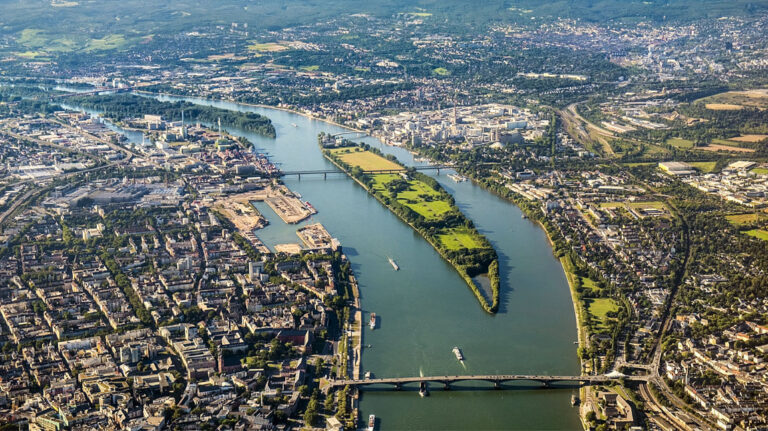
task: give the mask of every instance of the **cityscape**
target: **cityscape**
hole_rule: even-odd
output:
[[[195,0],[179,2],[33,0],[2,3],[0,17],[0,430],[632,430],[768,431],[768,31],[768,3],[762,0],[574,1],[403,2]]]

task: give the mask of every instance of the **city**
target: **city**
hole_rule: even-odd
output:
[[[768,3],[720,0],[652,2],[489,2],[475,7],[459,2],[297,2],[225,0],[213,8],[203,2],[159,2],[150,9],[137,0],[92,2],[37,0],[4,5],[0,26],[0,430],[283,430],[291,429],[732,430],[768,430],[768,32]]]

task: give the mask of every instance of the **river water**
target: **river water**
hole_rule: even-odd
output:
[[[455,183],[442,171],[431,174],[453,195],[460,208],[490,240],[500,256],[501,302],[498,315],[485,314],[467,285],[425,240],[345,175],[285,177],[286,184],[315,206],[319,213],[298,226],[284,224],[266,205],[256,204],[272,224],[256,233],[270,248],[279,243],[300,242],[294,231],[302,224],[320,222],[341,242],[359,281],[365,324],[370,311],[380,316],[375,331],[364,326],[363,343],[362,368],[377,377],[480,374],[525,374],[578,375],[576,323],[565,274],[552,252],[543,229],[522,218],[520,209],[469,182]],[[360,403],[362,428],[366,425],[369,413],[377,416],[377,430],[507,429],[512,430],[580,430],[577,410],[570,406],[570,396],[576,389],[541,390],[531,385],[504,390],[471,390],[467,387],[489,387],[480,383],[466,383],[445,391],[433,384],[430,397],[420,398],[415,391],[364,390]],[[322,155],[317,144],[317,134],[346,132],[340,127],[285,111],[202,99],[184,98],[189,101],[233,110],[253,111],[270,117],[277,131],[276,140],[229,128],[230,133],[246,137],[284,171],[335,169]],[[363,141],[395,156],[406,165],[419,165],[405,149],[383,145],[379,140],[367,136]],[[457,361],[451,350],[458,345],[466,357],[463,365]],[[386,258],[393,257],[401,271],[394,271]],[[165,97],[160,100],[179,100]]]

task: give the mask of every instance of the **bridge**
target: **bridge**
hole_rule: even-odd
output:
[[[580,385],[593,385],[604,384],[622,380],[642,383],[651,380],[650,376],[625,375],[620,373],[613,373],[602,375],[559,376],[547,375],[472,375],[413,377],[382,378],[364,379],[356,380],[352,379],[346,380],[331,380],[327,382],[324,390],[332,389],[346,386],[361,387],[375,385],[389,385],[396,390],[402,390],[404,385],[418,383],[422,391],[429,382],[442,384],[445,390],[449,390],[452,383],[471,381],[493,383],[493,389],[501,389],[503,383],[522,381],[540,383],[544,388],[548,388],[555,383],[570,383]]]
[[[300,180],[302,175],[323,175],[324,180],[328,174],[342,174],[346,175],[343,171],[334,169],[329,170],[311,170],[289,171],[283,171],[278,175],[283,176],[297,176]],[[441,165],[430,165],[411,167],[410,169],[419,171],[434,170],[439,174],[441,169],[453,169],[452,165],[439,164]],[[402,168],[400,169],[384,169],[363,171],[364,174],[389,174],[406,172],[407,168]]]

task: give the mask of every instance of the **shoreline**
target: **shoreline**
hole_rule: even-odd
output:
[[[136,92],[152,95],[161,95],[169,97],[182,98],[193,98],[214,101],[218,100],[253,107],[265,109],[273,109],[302,116],[311,120],[320,121],[355,132],[364,133],[368,136],[378,139],[386,146],[393,146],[375,135],[374,133],[338,123],[338,122],[306,113],[295,109],[270,105],[242,102],[224,98],[214,99],[177,95],[161,92],[151,92],[144,90],[133,90]],[[574,313],[576,319],[577,333],[580,348],[584,343],[582,334],[586,329],[579,318],[580,314],[580,304],[576,301],[575,293],[570,276],[576,276],[566,268],[562,260],[558,259],[569,286]],[[490,193],[494,194],[517,207],[521,212],[526,213],[524,209],[513,200],[500,195],[488,189],[474,178],[469,176],[473,183]],[[554,256],[554,244],[550,233],[539,220],[534,220],[539,227],[543,230]],[[432,159],[427,157],[432,162],[436,162]],[[354,180],[360,184],[356,179],[350,176]],[[338,167],[334,161],[330,161]],[[340,169],[349,175],[344,169]],[[367,190],[365,186],[361,184],[362,187]],[[406,149],[408,147],[397,147]]]
[[[492,315],[496,314],[497,311],[493,311],[493,293],[490,305],[488,301],[472,279],[468,274],[462,273],[454,263],[444,255],[442,251],[434,244],[432,240],[428,238],[424,235],[412,224],[391,208],[370,190],[366,185],[350,174],[347,170],[332,159],[323,151],[323,156],[364,189],[369,195],[373,197],[417,233],[431,245],[432,247],[441,257],[445,261],[455,270],[470,288],[483,309],[483,310]],[[498,258],[494,261],[498,267]],[[497,287],[497,293],[500,287]],[[490,274],[486,275],[490,278]]]

